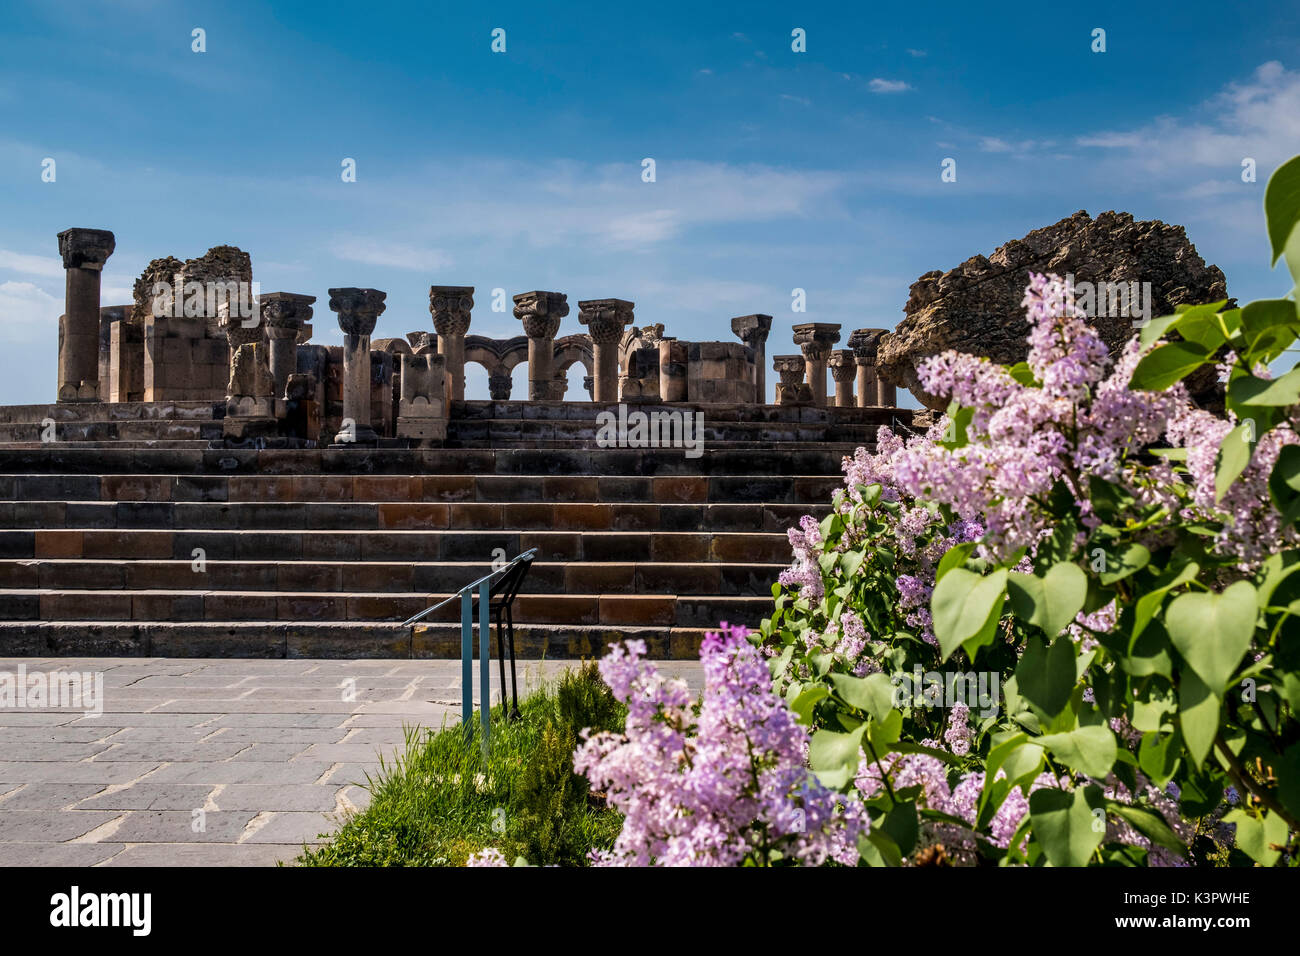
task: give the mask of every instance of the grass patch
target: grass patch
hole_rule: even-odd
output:
[[[437,731],[407,730],[405,751],[390,765],[382,761],[377,776],[367,782],[373,798],[366,810],[349,818],[328,843],[314,849],[306,848],[296,862],[305,866],[462,866],[475,851],[496,847],[511,861],[520,855],[535,865],[582,866],[592,848],[610,848],[621,827],[622,817],[589,792],[585,778],[573,775],[572,756],[582,729],[621,730],[626,712],[601,679],[594,663],[587,662],[522,701],[520,720],[506,722],[501,706],[491,709],[491,750],[485,765],[481,751],[477,711],[474,720],[475,735],[467,740],[460,725]]]

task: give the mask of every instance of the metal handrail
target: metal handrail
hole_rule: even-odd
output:
[[[532,559],[537,552],[535,548],[522,553],[502,567],[496,569],[466,585],[449,598],[408,619],[403,626],[409,626],[458,597],[461,601],[462,724],[468,740],[472,734],[473,690],[472,646],[473,640],[473,609],[474,589],[478,588],[479,612],[478,634],[480,653],[480,719],[482,728],[481,745],[485,761],[489,751],[490,715],[490,631],[489,608],[491,602],[490,581],[521,562]],[[504,683],[502,689],[503,710],[505,690]],[[513,643],[512,639],[512,670],[513,674]]]
[[[435,605],[430,607],[406,620],[401,626],[410,626],[450,602],[461,596],[468,591],[472,591],[484,582],[502,574],[514,565],[525,559],[531,559],[537,554],[537,549],[533,548],[517,556],[501,568],[495,569],[487,574],[464,586],[452,595]]]

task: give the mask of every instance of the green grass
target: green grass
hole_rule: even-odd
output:
[[[474,719],[475,735],[468,739],[459,725],[438,731],[407,730],[405,750],[392,765],[382,762],[378,775],[367,783],[373,797],[367,809],[349,818],[327,844],[303,852],[296,862],[306,866],[462,866],[470,855],[489,846],[500,850],[512,863],[519,855],[534,865],[584,866],[589,850],[610,847],[621,826],[621,816],[590,794],[585,779],[574,775],[571,758],[583,728],[621,730],[626,713],[601,680],[594,663],[586,663],[520,702],[521,719],[507,722],[499,706],[491,714],[491,750],[485,766],[481,750],[477,712]]]

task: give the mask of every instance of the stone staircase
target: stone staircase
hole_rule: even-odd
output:
[[[70,443],[122,443],[141,447],[162,444],[172,447],[207,447],[211,442],[222,438],[224,403],[202,402],[125,402],[88,405],[62,404],[0,406],[0,448],[17,447],[43,442],[42,436],[52,424],[52,437],[43,440]]]
[[[805,513],[821,517],[841,479],[840,460],[897,414],[896,410],[707,406],[704,454],[688,459],[680,448],[599,448],[594,442],[598,406],[554,403],[454,402],[446,447],[431,449],[345,447],[255,450],[209,446],[203,439],[148,437],[150,422],[163,434],[180,422],[221,427],[210,406],[120,407],[91,421],[117,427],[116,438],[61,439],[45,443],[2,430],[30,423],[0,418],[0,655],[110,655],[288,657],[456,657],[460,654],[459,609],[450,605],[412,630],[397,623],[525,549],[540,552],[515,604],[516,640],[521,657],[596,656],[608,641],[639,636],[656,657],[693,657],[704,632],[723,620],[754,625],[771,609],[771,586],[791,555],[785,531]],[[133,439],[120,429],[124,423],[139,427]]]

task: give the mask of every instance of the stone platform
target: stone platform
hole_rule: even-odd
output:
[[[704,445],[698,458],[679,448],[599,448],[597,413],[616,409],[594,403],[453,402],[445,447],[236,448],[176,434],[176,427],[216,422],[221,408],[201,403],[131,403],[0,408],[0,654],[210,657],[457,657],[461,646],[454,607],[412,630],[396,623],[444,598],[500,561],[532,547],[540,552],[515,606],[517,645],[522,657],[573,657],[597,655],[608,641],[640,636],[654,657],[694,658],[704,632],[723,621],[755,625],[771,608],[771,585],[791,558],[786,532],[804,513],[822,517],[841,478],[841,459],[872,439],[877,426],[909,418],[899,409],[756,405],[646,406],[644,410],[704,412]],[[55,441],[39,440],[43,419],[55,420]]]
[[[78,710],[0,708],[0,866],[251,866],[290,862],[322,833],[332,833],[347,812],[367,805],[366,779],[404,747],[406,728],[440,729],[459,723],[460,664],[449,661],[86,659],[0,659],[0,673],[74,671],[103,674],[103,714],[94,718]],[[520,694],[556,677],[564,664],[533,661],[520,667]],[[702,675],[698,663],[673,662],[665,668],[698,692]],[[492,699],[500,697],[493,667]]]

